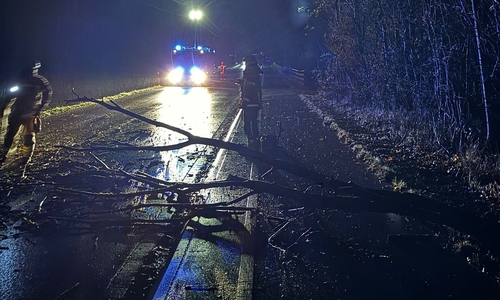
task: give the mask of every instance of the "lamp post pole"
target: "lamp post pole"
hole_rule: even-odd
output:
[[[194,46],[196,49],[197,45],[197,37],[196,26],[198,22],[202,17],[203,13],[199,10],[191,10],[189,14],[189,18],[195,22],[194,27]]]

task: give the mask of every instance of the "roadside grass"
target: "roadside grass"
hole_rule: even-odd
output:
[[[347,101],[335,101],[326,95],[301,95],[301,97],[311,111],[324,120],[324,125],[337,132],[339,139],[349,146],[359,159],[364,161],[369,169],[382,180],[391,184],[394,191],[418,194],[424,196],[433,197],[444,204],[462,208],[473,214],[500,222],[500,159],[498,153],[490,152],[486,146],[477,141],[473,140],[463,145],[460,152],[454,153],[435,142],[435,134],[432,127],[421,120],[418,113],[409,114],[404,112],[390,113],[381,109],[352,107]],[[500,260],[486,249],[482,249],[471,236],[448,228],[449,243],[445,247],[464,257],[470,265],[474,266],[479,272],[488,273],[500,283]]]
[[[353,107],[347,100],[332,100],[331,96],[322,94],[316,95],[301,95],[302,100],[306,103],[309,109],[323,119],[324,125],[337,132],[339,140],[349,145],[358,158],[363,160],[371,171],[381,178],[390,183],[399,191],[399,184],[394,184],[393,178],[398,178],[406,182],[405,187],[419,194],[424,194],[430,190],[427,186],[413,185],[414,180],[407,179],[408,175],[402,172],[412,167],[419,169],[423,173],[438,171],[450,178],[456,184],[464,183],[472,190],[481,194],[481,198],[489,208],[488,214],[493,214],[500,218],[500,158],[498,154],[490,151],[478,141],[470,141],[462,146],[461,152],[454,153],[437,142],[433,128],[421,119],[418,112],[409,113],[403,111],[389,112],[380,107],[368,108]],[[442,185],[445,181],[437,180],[434,185]]]
[[[77,109],[91,105],[95,104],[91,102],[87,102],[76,102],[72,104],[55,106],[48,109],[44,111],[42,111],[41,116],[43,117],[60,113]],[[154,86],[151,87],[124,92],[114,95],[104,97],[98,100],[107,101],[113,101],[121,98],[135,95],[160,88],[162,86]],[[76,100],[76,95],[75,98]]]

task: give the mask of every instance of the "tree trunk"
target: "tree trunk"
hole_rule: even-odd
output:
[[[472,12],[472,16],[474,24],[474,29],[476,40],[478,59],[480,70],[481,85],[483,102],[484,106],[485,113],[486,133],[486,140],[489,141],[490,131],[489,117],[488,108],[488,104],[486,96],[485,85],[485,81],[484,77],[482,60],[481,47],[479,35],[478,30],[477,18],[475,10],[475,5],[474,0],[471,0]]]

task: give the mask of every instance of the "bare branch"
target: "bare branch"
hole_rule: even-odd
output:
[[[315,172],[291,162],[281,160],[239,144],[209,138],[199,137],[192,134],[177,127],[153,120],[134,113],[120,107],[112,102],[114,105],[98,100],[91,98],[78,98],[82,101],[86,101],[99,104],[111,110],[114,110],[150,124],[177,132],[186,136],[188,140],[185,142],[173,145],[163,146],[135,146],[113,147],[92,147],[82,148],[63,146],[56,146],[63,148],[76,151],[95,151],[99,150],[114,151],[136,151],[140,150],[159,151],[167,151],[179,149],[194,144],[201,144],[234,151],[247,158],[256,159],[262,162],[270,165],[276,169],[283,170],[295,175],[308,178],[318,183],[323,183],[334,184],[334,181],[328,176]]]

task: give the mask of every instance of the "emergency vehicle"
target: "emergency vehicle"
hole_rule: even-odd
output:
[[[171,56],[171,62],[170,67],[166,75],[166,82],[168,85],[185,86],[201,86],[209,84],[209,76],[213,68],[213,64],[215,59],[215,50],[208,47],[199,45],[195,47],[189,46],[176,45],[172,51]]]

